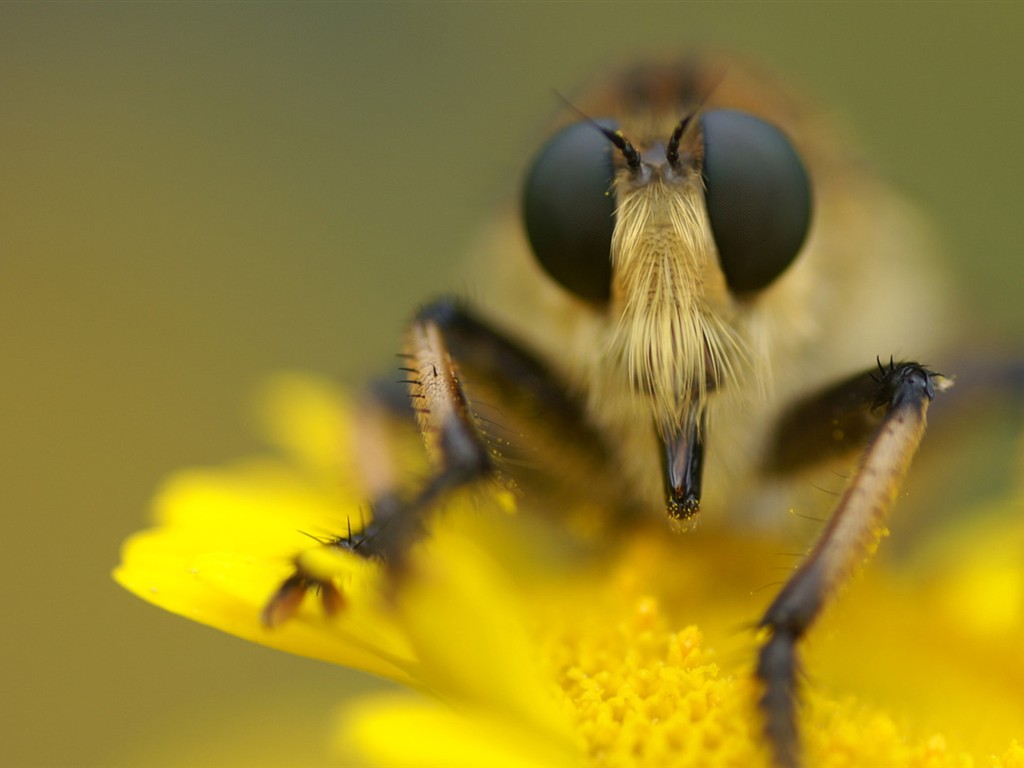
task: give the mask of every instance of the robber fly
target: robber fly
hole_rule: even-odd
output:
[[[409,328],[404,369],[421,429],[437,467],[411,502],[395,493],[388,471],[370,467],[373,519],[363,532],[343,538],[346,547],[399,564],[439,496],[507,469],[477,424],[475,402],[497,403],[507,432],[551,451],[531,454],[534,473],[575,499],[595,498],[628,516],[660,508],[676,526],[733,509],[755,517],[788,509],[780,480],[837,457],[861,453],[860,462],[816,544],[760,620],[766,636],[757,664],[766,729],[778,765],[799,763],[795,708],[796,648],[830,597],[872,549],[924,430],[926,410],[945,380],[919,363],[941,343],[941,320],[927,236],[908,205],[838,135],[828,118],[768,77],[736,61],[697,57],[682,61],[645,63],[617,73],[575,98],[525,175],[520,208],[500,219],[483,239],[474,280],[481,298],[474,306],[445,298],[421,308]],[[264,618],[270,625],[286,618],[305,590],[318,584],[299,568],[268,604]]]

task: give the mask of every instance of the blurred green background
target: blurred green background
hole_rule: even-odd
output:
[[[3,600],[1,765],[197,765],[317,764],[325,759],[332,709],[342,691],[375,683],[341,670],[256,647],[164,613],[121,591],[108,577],[123,537],[146,524],[150,496],[167,472],[185,465],[216,463],[259,449],[247,425],[249,395],[269,372],[297,367],[353,382],[390,364],[402,321],[417,302],[449,287],[466,290],[456,267],[478,223],[510,194],[560,91],[627,54],[713,44],[754,54],[792,76],[848,117],[878,163],[939,221],[962,292],[960,311],[1012,332],[1024,319],[1020,294],[1024,186],[1022,5],[742,4],[171,4],[0,4],[0,386],[3,417]]]

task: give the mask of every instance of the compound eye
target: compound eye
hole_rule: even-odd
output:
[[[703,172],[708,213],[723,272],[731,290],[740,293],[763,289],[778,277],[796,257],[806,237],[811,218],[811,191],[808,175],[794,148],[778,128],[750,114],[728,110],[714,110],[701,116],[704,144]]]
[[[614,172],[612,160],[613,146],[595,125],[584,122],[568,126],[552,137],[540,151],[527,175],[523,198],[523,216],[527,234],[537,260],[550,276],[581,299],[603,303],[610,299],[612,276],[610,250],[614,221],[615,200],[611,188]],[[618,127],[612,120],[597,120],[601,127],[614,130]]]

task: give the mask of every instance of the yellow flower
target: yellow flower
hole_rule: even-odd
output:
[[[114,578],[127,589],[158,606],[255,642],[378,674],[408,686],[410,691],[347,700],[336,734],[339,752],[373,766],[494,766],[498,768],[616,766],[731,766],[766,765],[751,665],[758,639],[749,627],[771,595],[772,568],[793,563],[778,556],[787,546],[764,536],[701,529],[679,536],[657,522],[615,534],[601,554],[584,551],[545,523],[508,513],[508,499],[479,490],[454,497],[434,516],[428,537],[412,553],[408,575],[392,586],[379,563],[322,542],[362,527],[366,513],[351,447],[349,405],[344,396],[312,378],[284,377],[269,391],[268,424],[283,454],[221,469],[186,471],[170,479],[156,500],[156,527],[129,538]],[[800,716],[809,766],[1024,766],[1024,527],[978,530],[956,549],[966,556],[932,576],[927,589],[911,574],[873,567],[812,634],[804,655],[809,675]],[[270,629],[260,619],[269,598],[293,572],[296,558],[341,600],[336,606],[308,593],[294,616]],[[869,699],[897,706],[891,713]]]

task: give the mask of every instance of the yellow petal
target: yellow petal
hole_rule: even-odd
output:
[[[410,696],[386,695],[359,699],[343,711],[335,749],[349,759],[362,757],[374,765],[385,765],[391,768],[559,768],[581,768],[586,764],[571,746],[557,740],[545,740],[527,726],[486,712],[457,711],[426,699]]]
[[[394,624],[390,612],[379,600],[379,565],[333,547],[327,549],[309,536],[347,530],[346,516],[359,516],[359,505],[337,489],[323,490],[310,485],[299,474],[276,462],[249,462],[233,469],[183,472],[171,480],[157,499],[157,517],[164,525],[131,536],[123,547],[121,563],[113,577],[131,592],[165,609],[238,636],[276,648],[373,672],[408,684],[416,664],[404,633]],[[332,579],[346,595],[346,610],[329,619],[311,594],[297,616],[280,627],[268,630],[260,622],[261,609],[293,570],[294,557],[310,550],[325,550],[333,568]]]
[[[336,481],[340,478],[353,483],[352,472],[354,465],[351,443],[351,403],[347,395],[327,381],[307,374],[293,373],[280,373],[268,380],[257,392],[255,409],[264,434],[276,445],[282,448],[302,465]]]
[[[521,604],[530,597],[517,588],[488,551],[480,548],[480,542],[459,529],[450,510],[446,522],[416,554],[414,577],[402,584],[397,596],[399,611],[414,645],[424,682],[444,698],[494,714],[503,713],[507,719],[531,725],[537,734],[545,734],[557,741],[572,741],[572,733],[565,711],[556,705],[551,681],[545,678],[538,659],[539,649],[524,620],[529,609]]]

